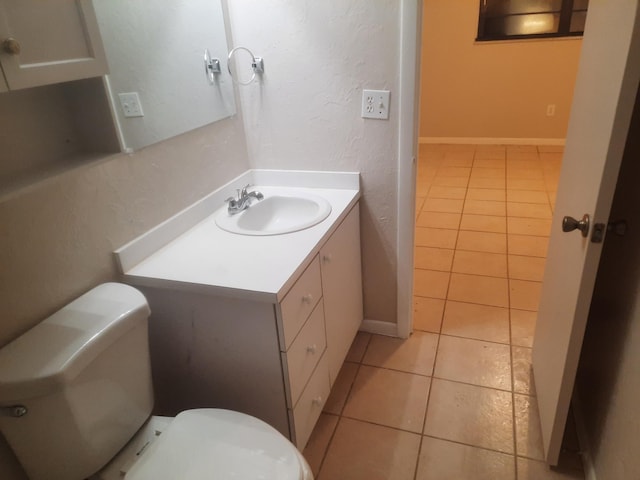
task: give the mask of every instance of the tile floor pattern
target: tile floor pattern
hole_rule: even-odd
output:
[[[551,219],[562,154],[560,148],[527,146],[467,146],[421,145],[418,173],[414,299],[414,333],[407,341],[359,332],[304,453],[318,480],[508,480],[555,480],[584,478],[576,455],[562,472],[549,470],[542,461],[542,449],[535,391],[530,375],[531,347]]]

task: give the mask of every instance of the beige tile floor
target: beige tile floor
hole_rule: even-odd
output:
[[[554,480],[583,478],[577,455],[569,455],[562,471],[550,471],[543,462],[536,398],[530,371],[533,332],[562,153],[559,148],[527,146],[472,146],[422,145],[418,167],[414,302],[414,333],[407,341],[359,332],[304,453],[318,480],[479,480]]]

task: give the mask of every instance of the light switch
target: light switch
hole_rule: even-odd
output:
[[[367,90],[363,90],[362,105],[362,118],[389,119],[389,109],[390,91],[386,90]]]

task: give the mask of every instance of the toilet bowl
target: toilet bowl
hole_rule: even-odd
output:
[[[174,418],[153,416],[138,432],[134,438],[110,463],[89,480],[119,480],[196,479],[281,479],[312,480],[312,475],[305,460],[290,442],[268,424],[254,417],[237,412],[219,409],[198,409],[183,411]]]
[[[308,465],[295,446],[271,426],[252,416],[223,409],[200,409],[183,411],[174,418],[151,416],[153,401],[149,352],[147,343],[149,307],[143,295],[131,286],[108,282],[97,287],[72,302],[0,350],[0,429],[31,480],[117,480],[157,480],[244,479],[313,480]]]

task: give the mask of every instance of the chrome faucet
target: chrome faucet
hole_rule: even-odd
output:
[[[247,190],[251,185],[247,184],[246,186],[241,189],[237,189],[237,198],[230,197],[225,200],[228,204],[228,213],[232,215],[236,214],[250,207],[252,199],[262,200],[265,196],[261,193],[256,191],[252,191],[248,192]]]

